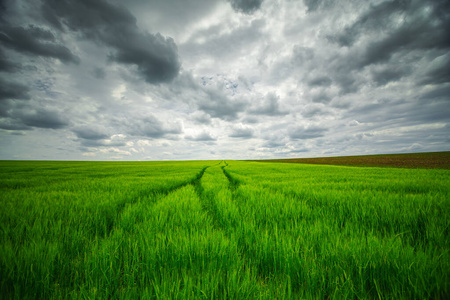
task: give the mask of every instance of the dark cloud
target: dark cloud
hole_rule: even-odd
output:
[[[215,141],[216,139],[211,136],[210,133],[206,132],[203,132],[195,136],[188,136],[184,137],[188,140],[195,141]]]
[[[82,126],[78,126],[72,130],[76,135],[78,138],[90,140],[97,140],[106,139],[110,137],[111,136],[107,134],[104,129],[98,126],[94,125],[86,125]]]
[[[316,92],[311,92],[310,97],[311,101],[314,103],[318,103],[327,104],[331,102],[332,98],[323,90],[319,90]]]
[[[330,112],[320,106],[311,106],[307,108],[301,113],[303,117],[307,118],[311,118],[313,117],[326,115],[330,114]]]
[[[348,47],[353,45],[358,38],[365,32],[375,30],[385,29],[391,22],[391,17],[394,15],[405,11],[412,2],[408,0],[404,1],[394,0],[392,1],[385,1],[377,5],[371,5],[368,11],[364,13],[351,25],[345,28],[343,32],[334,36],[329,37],[330,39],[336,41],[339,45]]]
[[[197,80],[193,77],[191,73],[186,71],[182,71],[172,82],[171,84],[164,86],[163,97],[167,99],[172,99],[174,96],[178,99],[186,97],[187,91],[194,95],[198,95],[203,92]],[[195,97],[193,97],[187,97],[191,99]]]
[[[5,54],[2,48],[0,48],[0,72],[15,72],[21,69],[21,65],[17,63],[11,61]]]
[[[238,138],[248,139],[253,137],[253,131],[251,128],[241,127],[236,127],[238,128],[234,128],[232,132],[229,136],[229,137]]]
[[[419,81],[420,84],[437,84],[446,83],[450,82],[450,51],[445,55],[439,56],[432,62],[436,62],[437,64],[427,71],[425,75]]]
[[[30,89],[25,85],[15,82],[13,82],[5,80],[0,77],[0,101],[11,99],[27,100],[31,98],[30,97],[29,93]]]
[[[178,57],[178,51],[173,39],[163,37],[160,33],[152,34],[141,31],[137,26],[135,17],[123,6],[111,4],[103,0],[82,0],[78,1],[60,0],[43,0],[42,12],[49,23],[63,31],[66,27],[72,31],[79,32],[86,38],[111,47],[113,51],[109,57],[114,61],[125,64],[136,66],[139,72],[148,83],[154,83],[169,82],[178,75],[181,64]]]
[[[210,115],[200,112],[196,112],[192,114],[192,118],[196,123],[203,124],[207,124],[205,125],[211,124],[211,119]]]
[[[152,115],[140,116],[135,115],[133,116],[125,116],[121,118],[117,118],[112,122],[122,127],[124,127],[127,133],[133,136],[141,136],[153,138],[161,138],[171,134],[178,134],[182,133],[181,125],[177,123],[167,124],[162,123],[159,119]]]
[[[311,87],[328,87],[332,84],[332,80],[327,76],[318,76],[320,77],[316,77],[308,81],[307,84]]]
[[[15,105],[11,105],[8,110],[8,111],[0,121],[0,128],[11,130],[28,130],[33,128],[60,129],[68,126],[69,122],[64,118],[57,111],[40,107],[34,108],[30,105],[23,107]]]
[[[249,105],[245,97],[238,97],[238,95],[233,95],[236,84],[229,80],[220,77],[209,77],[206,83],[205,78],[200,78],[203,83],[199,84],[199,79],[195,79],[192,75],[185,71],[175,79],[173,83],[164,88],[160,96],[166,99],[179,100],[189,104],[197,110],[189,116],[194,122],[202,124],[211,124],[211,118],[216,118],[228,121],[236,120],[241,112],[244,112]]]
[[[395,111],[393,114],[393,118],[397,117],[400,122],[406,125],[408,124],[417,125],[434,123],[441,122],[449,124],[450,122],[450,98],[447,93],[447,95],[433,101],[427,101],[414,105],[407,113],[400,111]],[[450,90],[448,87],[447,92]]]
[[[20,83],[5,80],[0,76],[0,117],[4,117],[8,118],[13,110],[14,107],[18,105],[18,102],[22,102],[21,100],[29,100],[30,98],[29,92],[30,92],[29,87]],[[7,126],[11,130],[16,127],[21,130],[23,126],[20,121],[4,121],[3,126]],[[15,101],[19,100],[21,101]]]
[[[410,73],[410,69],[408,68],[399,69],[397,68],[389,68],[389,65],[388,67],[382,70],[376,70],[372,71],[372,79],[376,84],[378,86],[383,86],[391,82],[397,81],[406,75]]]
[[[248,116],[244,118],[241,120],[245,123],[250,124],[254,124],[259,123],[259,121],[257,117],[252,116]]]
[[[255,108],[248,110],[252,114],[261,115],[276,116],[280,116],[288,114],[288,112],[281,109],[280,107],[279,98],[276,94],[271,92],[271,93],[266,94],[266,95],[262,104],[262,105],[258,106]]]
[[[289,151],[289,153],[295,154],[298,153],[304,153],[309,152],[309,149],[307,148],[301,148],[297,149]]]
[[[218,118],[226,120],[233,120],[237,118],[238,113],[244,111],[247,105],[245,101],[228,97],[218,90],[210,89],[206,91],[207,98],[200,101],[197,103],[199,109],[207,113],[214,118]]]
[[[291,128],[289,131],[289,135],[291,139],[314,139],[319,137],[323,137],[327,129],[322,127],[314,126],[305,127],[303,126],[299,126],[297,127]]]
[[[428,92],[408,100],[401,99],[395,100],[381,100],[377,102],[364,104],[355,107],[347,111],[344,115],[349,118],[358,119],[359,122],[373,124],[374,127],[390,128],[402,126],[413,126],[441,122],[447,123],[450,122],[450,113],[449,98],[450,87],[446,87],[432,92]]]
[[[97,67],[93,69],[92,73],[95,78],[100,79],[105,79],[106,77],[106,73],[104,69],[99,67]]]
[[[449,101],[450,103],[450,87],[449,85],[445,85],[434,89],[430,91],[424,92],[420,97],[421,99],[426,101],[435,100],[440,100],[438,99]]]
[[[277,140],[271,139],[262,144],[262,147],[267,148],[278,148],[286,146],[286,142],[284,142],[281,140]]]
[[[28,110],[23,111],[19,111],[13,115],[18,119],[24,124],[31,127],[43,128],[50,129],[60,129],[65,127],[69,124],[67,120],[61,116],[58,112],[51,110],[40,108]]]
[[[362,80],[365,84],[365,77],[363,80],[357,70],[349,70],[347,66],[344,68],[338,68],[334,69],[333,79],[336,83],[340,90],[339,92],[341,96],[342,95],[358,92],[360,89],[362,84]],[[327,103],[327,95],[324,101],[320,100],[314,102]]]
[[[450,49],[450,1],[441,1],[393,0],[367,6],[364,12],[353,22],[339,33],[332,29],[327,41],[332,41],[342,48],[326,52],[326,67],[328,75],[333,83],[339,87],[339,96],[358,92],[365,86],[374,83],[376,87],[386,86],[390,82],[414,80],[419,84],[435,84],[447,82],[448,69],[445,55]],[[434,67],[426,72],[414,70],[420,65],[419,60],[434,62]],[[435,57],[444,54],[443,58],[438,62],[432,61]],[[321,61],[317,61],[315,65],[320,65]],[[332,43],[329,48],[333,49]],[[314,68],[309,66],[309,70]]]
[[[11,105],[10,100],[5,100],[7,101],[0,101],[0,118],[4,117],[8,117],[9,115],[9,110]]]
[[[171,38],[165,38],[158,33],[154,35],[148,34],[134,36],[134,43],[126,44],[127,38],[115,45],[117,51],[115,55],[111,56],[114,61],[126,64],[132,64],[136,65],[139,71],[148,83],[168,82],[178,75],[181,64],[178,58],[176,45]]]
[[[307,8],[308,13],[309,12],[313,12],[326,7],[327,7],[334,3],[333,2],[332,0],[303,0],[304,3]]]
[[[397,101],[381,100],[374,103],[362,103],[361,105],[355,106],[344,113],[350,118],[358,118],[359,121],[363,123],[376,122],[376,123],[385,121],[388,119],[394,118],[395,114],[391,113],[395,110],[398,111],[398,106],[402,104]],[[390,114],[385,113],[384,109],[389,107],[391,110]]]
[[[0,129],[16,131],[17,130],[30,130],[31,128],[22,123],[20,120],[8,118],[0,118]]]
[[[370,43],[367,47],[362,59],[361,66],[364,66],[379,63],[386,62],[390,60],[394,53],[402,50],[407,51],[411,51],[415,49],[424,49],[444,46],[446,47],[450,47],[450,39],[439,45],[438,40],[443,37],[437,37],[432,27],[427,31],[422,27],[427,25],[423,24],[417,24],[414,26],[401,28],[384,39]],[[450,35],[450,29],[449,32],[441,33]]]
[[[53,34],[49,30],[31,25],[27,29],[19,26],[6,26],[8,25],[0,27],[0,41],[3,45],[16,51],[31,55],[35,55],[54,58],[66,63],[79,63],[79,58],[74,55],[67,47],[57,43]]]
[[[354,31],[359,32],[363,32],[369,30],[378,30],[377,34],[382,37],[367,44],[360,66],[364,66],[377,63],[389,61],[394,54],[400,51],[407,51],[433,49],[448,49],[450,46],[450,5],[448,1],[403,1],[395,0],[384,2],[376,6],[372,6],[367,14],[363,16],[351,26],[356,30],[350,30],[349,36],[356,35]],[[392,26],[383,30],[379,33],[379,24],[387,23]],[[403,18],[402,22],[398,22],[398,18]],[[390,22],[383,22],[388,18]]]
[[[240,12],[247,14],[251,14],[255,12],[256,10],[260,9],[261,5],[264,0],[227,0],[235,11]]]

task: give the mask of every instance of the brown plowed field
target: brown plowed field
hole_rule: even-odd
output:
[[[418,153],[400,154],[373,155],[357,156],[328,157],[312,158],[277,159],[269,160],[257,160],[264,162],[302,163],[307,164],[317,164],[334,165],[355,166],[386,167],[419,168],[431,168],[450,169],[450,151],[445,152]]]

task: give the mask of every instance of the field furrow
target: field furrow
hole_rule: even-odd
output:
[[[271,165],[270,177],[264,173],[268,168],[241,164],[234,164],[227,169],[231,178],[241,178],[243,182],[236,191],[235,198],[243,219],[253,223],[256,230],[246,232],[247,251],[254,257],[260,272],[282,282],[288,282],[292,291],[305,298],[324,297],[335,297],[346,292],[345,297],[372,298],[385,295],[395,298],[438,298],[448,293],[448,283],[444,282],[448,278],[449,220],[443,216],[448,214],[449,200],[449,188],[439,179],[449,175],[447,171],[416,170],[413,177],[408,177],[410,170],[392,170],[303,166],[294,166],[291,170],[281,165]],[[367,181],[372,176],[377,176],[377,180]],[[442,254],[438,257],[434,255],[436,250]],[[384,181],[381,189],[380,178]],[[403,288],[398,290],[399,283]],[[343,176],[348,170],[348,176]]]
[[[289,297],[290,293],[287,282],[282,282],[278,280],[273,280],[273,274],[265,269],[261,267],[261,261],[254,248],[256,242],[255,238],[260,229],[256,227],[254,220],[248,218],[249,214],[244,204],[237,202],[237,189],[240,185],[239,181],[230,176],[226,170],[229,164],[223,161],[223,164],[209,169],[202,181],[204,188],[204,198],[208,201],[210,209],[220,229],[225,232],[231,243],[234,243],[238,249],[238,259],[243,263],[242,268],[249,271],[252,275],[252,280],[258,289],[258,297],[270,299],[278,298],[281,299]],[[262,201],[260,205],[265,205]]]
[[[315,299],[319,298],[396,299],[447,299],[449,294],[450,262],[450,202],[449,171],[324,166],[226,161],[210,162],[92,163],[72,162],[11,162],[0,164],[0,226],[0,292],[4,299],[38,298],[51,299],[69,298],[220,299]]]
[[[1,262],[3,295],[13,294],[20,297],[28,297],[27,292],[31,291],[40,298],[56,288],[69,290],[81,280],[86,269],[84,262],[88,253],[92,252],[111,236],[116,228],[125,225],[132,226],[136,219],[130,218],[130,211],[136,210],[140,203],[151,203],[175,190],[191,184],[203,174],[205,168],[202,163],[184,169],[167,167],[159,171],[160,166],[143,167],[134,165],[118,168],[110,164],[105,167],[99,166],[93,169],[82,163],[74,163],[71,171],[66,173],[66,168],[58,169],[59,163],[55,163],[56,167],[51,168],[38,166],[20,168],[13,174],[5,172],[9,177],[4,178],[1,199],[2,209],[0,217],[1,225]],[[36,182],[31,185],[26,183],[30,179]],[[8,165],[2,168],[7,170]]]

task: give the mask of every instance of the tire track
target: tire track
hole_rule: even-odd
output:
[[[225,160],[220,163],[212,166],[206,177],[203,176],[204,172],[193,184],[203,209],[211,219],[213,228],[223,233],[223,238],[227,240],[236,247],[236,259],[239,263],[242,271],[251,273],[253,281],[263,295],[269,290],[268,285],[270,274],[264,271],[259,260],[255,259],[254,247],[252,245],[253,237],[248,237],[247,234],[253,234],[255,231],[251,222],[242,217],[240,209],[235,200],[237,190],[241,183],[230,175],[225,168],[229,166]]]
[[[255,270],[260,282],[261,286],[265,286],[267,284],[268,280],[272,274],[265,269],[261,264],[262,262],[256,258],[257,256],[255,252],[254,244],[255,238],[254,234],[256,229],[252,226],[254,225],[242,216],[240,207],[237,207],[239,212],[240,218],[240,223],[237,227],[233,228],[235,238],[238,246],[241,259],[245,262],[246,267],[250,268]],[[237,190],[242,183],[227,172],[225,168],[229,165],[225,162],[226,166],[222,166],[221,168],[225,177],[229,180],[229,189],[231,192],[231,202],[236,203],[235,199],[236,197]]]
[[[147,202],[152,205],[165,197],[169,194],[188,185],[193,185],[196,191],[200,181],[206,170],[210,166],[206,166],[197,173],[195,177],[187,181],[171,187],[167,189],[160,188],[155,190],[147,191],[144,190],[130,200],[119,204],[116,212],[116,216],[114,220],[113,218],[106,228],[104,237],[100,237],[103,239],[109,238],[114,230],[120,222],[125,209],[129,209],[140,201],[145,200],[151,200]]]
[[[221,168],[223,172],[223,173],[228,180],[229,182],[229,187],[232,193],[234,194],[234,193],[238,187],[239,187],[241,183],[230,175],[225,169],[228,165],[225,161],[226,166],[222,166]]]
[[[223,231],[224,233],[228,232],[221,226],[220,218],[218,215],[218,210],[217,206],[215,202],[216,195],[214,195],[209,191],[204,188],[201,182],[206,168],[205,169],[199,178],[193,184],[194,187],[199,199],[203,209],[210,217],[212,221],[213,225],[215,229]],[[212,168],[216,167],[224,161],[222,161],[217,164],[211,166]],[[226,237],[229,238],[229,236],[225,234]]]

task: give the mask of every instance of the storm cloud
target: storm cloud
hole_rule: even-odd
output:
[[[237,118],[239,112],[244,111],[247,104],[245,101],[239,99],[235,99],[228,97],[219,90],[207,90],[206,93],[207,97],[204,99],[198,102],[198,108],[208,114],[212,117],[227,120],[233,120]]]
[[[18,116],[22,121],[25,125],[33,127],[53,129],[58,129],[66,127],[68,123],[59,113],[51,110],[41,109],[35,110],[27,111],[23,113],[19,113]]]
[[[79,63],[79,58],[74,55],[68,48],[56,42],[55,37],[50,31],[39,27],[29,26],[28,28],[7,26],[7,25],[0,28],[0,43],[6,47],[10,48],[19,52],[22,52],[26,54],[55,58],[65,63]]]
[[[161,122],[159,119],[152,115],[147,115],[143,116],[140,116],[137,118],[127,116],[120,118],[116,118],[114,122],[119,125],[122,125],[125,129],[126,133],[133,136],[139,136],[153,138],[160,138],[167,135],[174,134],[178,134],[182,133],[182,129],[179,123],[174,123],[170,124]]]
[[[78,138],[90,140],[98,140],[105,139],[110,137],[103,128],[100,127],[95,125],[87,126],[89,125],[85,125],[81,126],[78,126],[72,130],[76,135]]]
[[[398,52],[411,51],[417,49],[444,49],[450,47],[450,4],[446,1],[422,1],[412,0],[404,1],[395,0],[382,2],[378,5],[373,6],[354,23],[344,31],[346,32],[339,36],[339,44],[342,46],[352,46],[362,34],[373,33],[381,29],[382,36],[368,43],[362,57],[361,66],[378,63],[390,60],[393,55]],[[398,22],[401,17],[402,21]]]
[[[18,71],[21,67],[20,64],[16,63],[13,62],[8,59],[1,47],[0,48],[0,72],[10,72],[10,73]]]
[[[44,0],[42,7],[43,15],[50,24],[62,31],[69,30],[81,33],[84,38],[109,46],[112,51],[108,58],[117,62],[136,66],[139,72],[147,82],[152,83],[168,82],[178,75],[181,64],[178,57],[177,48],[173,39],[164,37],[160,33],[152,34],[140,30],[137,25],[135,17],[123,6],[114,4],[101,0],[92,1],[88,0],[75,1],[63,0]]]
[[[8,81],[1,78],[0,79],[0,101],[10,99],[21,99],[26,100],[30,98],[29,91],[30,89],[26,86],[20,83]]]
[[[263,1],[264,0],[228,0],[235,11],[242,12],[246,14],[251,14],[260,8]]]
[[[26,107],[28,108],[14,110],[8,113],[7,117],[6,117],[1,120],[0,127],[1,128],[9,130],[28,130],[33,128],[54,129],[61,129],[67,127],[69,124],[67,120],[61,115],[61,113],[52,109],[40,108],[34,108]]]
[[[52,159],[135,160],[280,158],[410,152],[445,151],[450,149],[450,3],[443,0],[317,1],[209,0],[130,0],[126,2],[114,0],[10,0],[0,2],[0,159]]]
[[[294,127],[289,130],[289,135],[291,139],[298,139],[302,140],[307,139],[314,139],[319,137],[323,137],[327,129],[316,126],[306,126],[308,127],[302,126],[296,126],[298,127]]]

